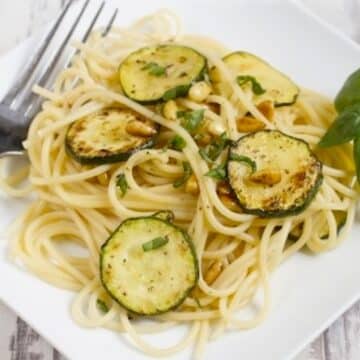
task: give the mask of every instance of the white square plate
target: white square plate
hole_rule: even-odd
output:
[[[132,0],[121,4],[118,23],[127,24],[132,20],[162,7],[168,7],[178,12],[183,19],[188,32],[205,34],[219,39],[233,49],[244,49],[258,54],[295,79],[299,84],[333,96],[339,88],[348,74],[360,66],[360,48],[334,31],[292,1],[208,0],[187,1],[181,0]],[[272,311],[264,324],[250,331],[229,332],[218,340],[209,344],[206,353],[206,359],[241,358],[248,360],[271,359],[282,360],[291,358],[306,344],[327,326],[360,296],[360,238],[360,226],[356,224],[350,237],[337,250],[318,256],[311,256],[300,253],[285,263],[273,276],[272,285],[274,290]],[[2,231],[0,246],[0,271],[1,277],[0,298],[70,359],[142,359],[147,358],[137,351],[118,334],[102,329],[82,329],[72,322],[68,309],[73,294],[50,286],[9,263],[6,257],[6,238],[4,234],[8,224],[24,206],[24,202],[1,196],[0,201],[0,223]],[[0,96],[5,92],[31,51],[34,39],[19,47],[0,60]],[[183,329],[164,333],[153,340],[166,347]],[[191,349],[173,357],[179,359],[189,359]]]

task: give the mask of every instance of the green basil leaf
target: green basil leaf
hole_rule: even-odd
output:
[[[226,161],[215,168],[212,169],[204,175],[210,177],[217,180],[224,180],[227,178]]]
[[[123,197],[126,193],[129,187],[128,182],[127,184],[126,178],[124,174],[120,174],[117,176],[117,180],[116,185],[120,190]]]
[[[226,132],[223,132],[219,137],[215,139],[207,146],[203,149],[200,149],[199,152],[200,156],[206,161],[210,163],[214,162],[220,155],[227,146],[230,145],[231,141],[227,136]]]
[[[360,69],[359,69],[353,73],[348,77],[343,86],[337,95],[335,99],[335,106],[336,110],[340,113],[341,112],[348,107],[357,103],[360,103]]]
[[[185,96],[187,93],[189,89],[189,85],[180,85],[176,87],[168,90],[167,90],[162,97],[163,100],[166,101],[177,98],[178,97]]]
[[[186,146],[186,142],[181,136],[177,135],[176,135],[170,140],[169,144],[170,148],[175,149],[173,150],[181,151]]]
[[[356,137],[358,138],[355,138],[353,146],[353,155],[356,169],[357,179],[358,183],[360,183],[360,137]]]
[[[160,77],[166,75],[166,68],[154,62],[149,62],[151,63],[147,63],[143,68],[142,66],[142,70],[149,70],[149,74]]]
[[[256,95],[261,95],[265,93],[266,91],[257,80],[255,77],[248,75],[241,75],[236,78],[236,79],[239,86],[242,86],[248,83],[249,81],[251,84],[253,93]]]
[[[183,165],[184,173],[182,177],[176,180],[173,184],[174,187],[177,188],[183,185],[190,177],[192,173],[192,171],[191,166],[189,162],[183,162],[182,165]]]
[[[109,307],[108,306],[103,300],[99,299],[97,299],[96,304],[97,302],[97,306],[102,312],[107,313],[109,311]]]
[[[177,114],[181,113],[180,114],[181,119],[182,117],[181,124],[190,134],[192,134],[198,130],[204,118],[204,114],[205,110],[204,109],[200,109],[198,110],[182,112],[177,112]]]
[[[229,160],[234,161],[246,163],[250,167],[253,174],[256,170],[257,168],[256,162],[254,161],[250,158],[246,156],[240,155],[234,153],[230,153],[229,158]]]
[[[210,163],[214,162],[213,161],[209,156],[206,150],[206,149],[201,148],[200,150],[199,148],[199,153],[202,158],[206,161]]]
[[[321,140],[318,145],[321,147],[328,147],[343,144],[351,140],[360,135],[360,104],[355,104],[345,109],[342,113],[340,113],[337,117]]]
[[[169,240],[170,239],[166,236],[164,237],[157,237],[147,242],[142,244],[143,251],[145,252],[157,249],[167,244]]]

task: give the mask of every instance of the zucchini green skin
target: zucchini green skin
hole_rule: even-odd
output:
[[[242,58],[246,57],[254,60],[268,69],[268,71],[278,75],[278,77],[288,81],[288,86],[292,85],[291,86],[293,94],[288,100],[284,101],[279,101],[275,95],[271,96],[266,93],[262,95],[257,96],[258,103],[265,100],[272,99],[274,100],[274,106],[278,107],[291,105],[295,103],[298,97],[300,90],[296,84],[294,84],[292,80],[287,76],[276,69],[268,63],[262,59],[257,56],[247,52],[241,51],[236,51],[224,56],[223,60],[227,65],[231,67],[231,60],[237,57]],[[240,75],[247,75],[254,76],[259,83],[267,90],[265,85],[262,83],[261,79],[259,79],[250,71],[245,71],[242,73],[237,74]]]
[[[154,216],[155,215],[142,217],[129,218],[125,220],[118,226],[101,247],[100,252],[100,279],[102,284],[104,288],[108,293],[112,299],[114,299],[117,303],[130,312],[136,315],[144,316],[158,315],[175,309],[181,305],[198,283],[199,275],[199,264],[197,256],[195,247],[192,240],[186,231],[177,226],[172,223],[165,220],[161,218]],[[145,313],[136,311],[128,306],[116,296],[112,292],[107,285],[103,275],[104,273],[104,262],[105,250],[107,246],[114,236],[123,225],[129,222],[136,220],[145,220],[147,219],[153,219],[160,222],[164,223],[169,226],[180,232],[189,247],[192,256],[195,273],[195,278],[192,285],[184,291],[182,296],[173,304],[164,309],[159,310],[159,309],[153,312]]]
[[[132,150],[127,152],[114,154],[107,156],[101,156],[89,157],[81,156],[72,150],[72,148],[69,144],[67,140],[65,140],[65,149],[68,156],[69,156],[78,162],[83,165],[98,165],[114,163],[126,161],[129,157],[138,151],[154,147],[156,141],[154,137],[145,144]]]
[[[175,219],[175,217],[174,213],[170,210],[160,210],[153,214],[152,216],[166,221],[170,223],[173,223]]]
[[[310,204],[316,195],[322,183],[323,179],[322,168],[322,164],[316,156],[311,150],[308,143],[303,140],[283,133],[277,130],[272,130],[266,129],[247,134],[243,136],[235,143],[230,147],[228,155],[227,170],[229,178],[229,182],[234,194],[235,194],[239,205],[245,213],[246,213],[258,216],[262,218],[278,218],[297,215],[305,210]],[[256,134],[261,132],[265,133],[276,132],[281,134],[289,138],[300,142],[305,145],[309,153],[313,156],[317,163],[318,169],[316,180],[306,197],[301,204],[296,204],[286,209],[269,210],[265,210],[258,208],[255,209],[247,207],[240,199],[239,196],[234,188],[231,183],[230,156],[231,149],[234,147],[236,148],[237,144],[241,141],[247,138],[252,137]]]
[[[157,45],[159,46],[141,48],[130,54],[123,60],[119,67],[118,71],[121,85],[124,92],[126,96],[135,101],[141,104],[148,105],[153,105],[179,97],[183,97],[186,96],[191,86],[196,82],[203,80],[208,70],[207,59],[201,54],[197,51],[191,48],[186,46],[170,45]],[[141,99],[133,94],[132,94],[130,89],[125,85],[124,77],[126,77],[126,72],[125,65],[130,61],[132,57],[139,55],[143,52],[154,49],[163,48],[168,47],[181,48],[187,51],[191,51],[198,56],[202,58],[203,64],[200,70],[189,80],[185,82],[177,84],[176,86],[167,88],[167,89],[157,96],[148,98],[147,99],[143,98]],[[160,86],[161,77],[157,78],[159,85]],[[171,92],[173,94],[169,96]]]
[[[108,121],[114,123],[114,118],[111,119],[112,114],[118,116],[116,126],[124,133],[124,125],[117,125],[118,124],[126,124],[125,119],[136,120],[131,111],[123,109],[109,108],[101,111],[91,116],[80,119],[72,123],[68,128],[65,139],[65,148],[67,155],[83,165],[97,165],[113,163],[125,161],[134,153],[140,150],[153,147],[156,141],[156,136],[158,132],[160,128],[159,124],[153,123],[153,127],[156,134],[152,136],[147,137],[140,140],[132,135],[126,134],[124,136],[129,138],[136,139],[135,143],[141,144],[123,150],[120,146],[117,150],[114,144],[115,149],[107,149],[105,144],[103,152],[95,147],[99,145],[91,142],[96,137],[102,136],[104,141],[109,139],[109,142],[114,141],[111,139],[113,128],[107,129],[106,127],[102,129],[103,122]],[[90,126],[97,121],[98,130],[96,127],[96,133],[92,130],[84,143],[82,131],[89,131]],[[83,142],[81,146],[87,150],[86,152],[78,145]],[[78,130],[74,129],[75,126],[80,126]],[[90,125],[84,126],[84,123]],[[100,136],[98,134],[103,132]]]

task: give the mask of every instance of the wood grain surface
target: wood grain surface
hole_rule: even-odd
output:
[[[0,0],[0,54],[6,51],[26,37],[38,31],[45,23],[51,19],[64,4],[66,0]],[[358,302],[301,353],[295,360],[360,360],[360,302]],[[10,309],[0,302],[0,360],[66,360],[63,356],[49,344],[21,319],[14,314]],[[333,24],[346,27],[344,14],[340,12],[339,0],[304,0],[309,4],[315,5],[319,12],[331,14]],[[270,358],[265,360],[278,360]],[[324,11],[319,10],[323,6]]]

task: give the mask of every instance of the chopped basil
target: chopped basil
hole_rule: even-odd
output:
[[[151,63],[148,63],[140,69],[145,70],[149,70],[149,74],[160,77],[166,75],[166,68],[154,62],[149,62]]]
[[[117,188],[119,188],[121,192],[121,193],[123,197],[126,193],[129,187],[128,183],[127,183],[125,175],[122,173],[117,176],[117,180],[116,184]]]
[[[103,300],[99,299],[97,299],[97,306],[102,312],[107,313],[109,311],[109,307],[108,306]]]
[[[143,251],[145,252],[157,249],[167,244],[169,240],[170,239],[166,236],[164,237],[157,237],[147,242],[142,244]]]
[[[180,151],[186,146],[186,142],[181,136],[177,135],[176,135],[170,140],[169,144],[170,148],[175,150]]]
[[[166,101],[177,98],[177,97],[184,96],[186,95],[189,89],[189,86],[187,85],[180,85],[176,87],[168,90],[167,90],[162,97],[163,100]]]
[[[176,180],[173,184],[174,187],[177,188],[183,185],[190,177],[192,173],[192,170],[189,162],[183,162],[182,165],[183,165],[184,173],[182,177]]]
[[[236,79],[239,86],[242,86],[248,83],[249,81],[251,84],[253,93],[256,95],[261,95],[265,93],[266,91],[256,79],[255,77],[248,75],[240,75]]]
[[[252,173],[256,171],[257,167],[256,162],[252,160],[252,159],[248,157],[243,155],[239,155],[234,153],[230,153],[229,158],[229,160],[234,161],[247,163],[246,164],[251,167],[251,169]]]
[[[203,120],[205,110],[203,109],[198,109],[200,110],[186,111],[178,111],[177,113],[177,117],[182,119],[181,120],[181,124],[190,134],[194,134],[199,128]]]
[[[200,156],[206,161],[210,163],[214,161],[219,157],[222,152],[231,142],[231,140],[227,138],[227,135],[224,131],[218,138],[213,140],[210,144],[203,149],[200,149],[199,152]]]
[[[226,162],[223,163],[212,169],[208,172],[204,175],[206,176],[214,178],[212,179],[221,180],[225,180],[227,177]]]
[[[210,163],[214,162],[213,161],[213,159],[209,157],[208,152],[205,150],[207,149],[201,148],[199,151],[200,156],[206,161]]]

